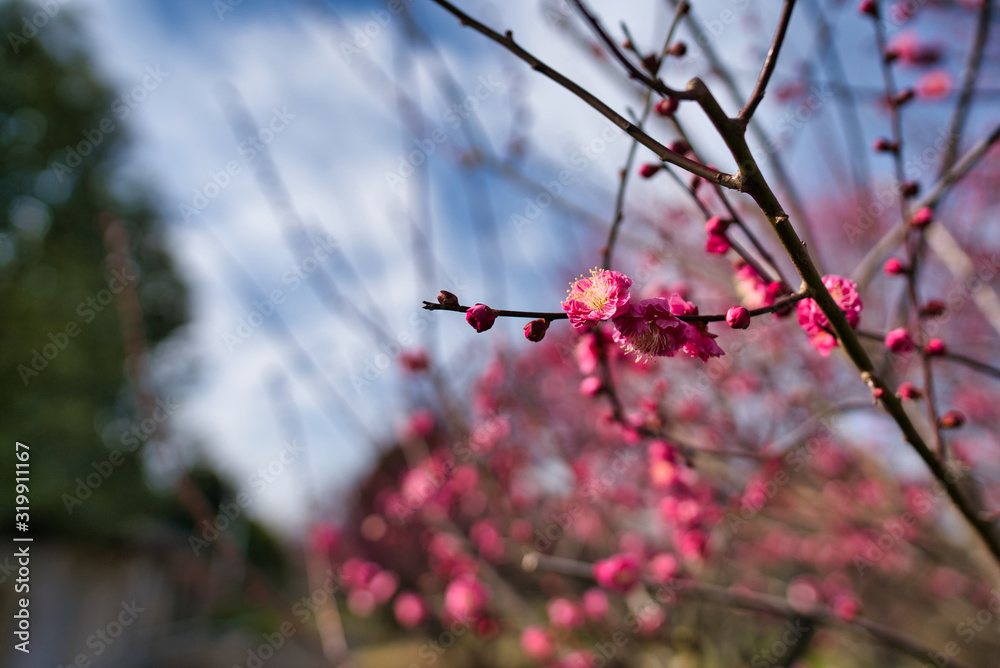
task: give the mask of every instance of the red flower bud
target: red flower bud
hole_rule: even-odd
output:
[[[639,175],[644,178],[649,178],[656,174],[660,170],[662,165],[657,163],[646,163],[641,165],[638,171]]]
[[[524,326],[525,337],[530,341],[534,342],[538,342],[542,340],[549,326],[549,321],[542,319],[537,319],[531,321]]]
[[[730,221],[721,219],[719,216],[713,216],[708,218],[705,225],[705,229],[708,234],[723,235],[725,234],[730,223]]]
[[[669,47],[668,52],[671,55],[675,57],[683,57],[687,52],[687,48],[685,42],[679,41],[674,43]]]
[[[896,394],[899,399],[918,399],[923,396],[922,392],[911,382],[904,382],[899,387]]]
[[[478,303],[467,311],[466,316],[467,322],[479,333],[489,330],[493,325],[497,317],[497,312],[486,305]]]
[[[682,155],[688,153],[691,149],[690,145],[685,140],[679,139],[672,142],[668,147],[673,151]]]
[[[938,300],[930,300],[921,307],[920,311],[921,315],[932,317],[936,317],[945,313],[946,307],[942,301]]]
[[[928,225],[933,219],[933,211],[928,207],[922,207],[911,217],[910,224],[915,227],[922,227]]]
[[[672,97],[668,96],[657,103],[654,108],[657,114],[664,116],[670,116],[674,114],[679,107],[679,101]]]
[[[899,145],[897,142],[891,141],[885,138],[877,138],[873,145],[874,150],[878,152],[886,152],[897,153],[899,150]]]
[[[950,410],[939,418],[938,422],[940,427],[944,429],[955,429],[964,425],[966,421],[965,415],[959,411],[955,410]]]
[[[858,11],[863,14],[869,15],[874,17],[878,15],[878,6],[876,0],[861,0],[858,6]]]
[[[748,310],[741,306],[736,306],[728,309],[726,316],[726,321],[732,329],[747,329],[751,321],[751,317]]]
[[[885,345],[890,351],[897,354],[910,352],[915,349],[915,344],[909,332],[904,328],[897,328],[888,332],[885,338]]]
[[[898,275],[907,273],[909,269],[902,261],[894,257],[888,259],[883,266],[883,271],[889,275]]]
[[[942,340],[938,338],[932,338],[925,346],[923,350],[924,354],[928,356],[942,356],[948,353],[946,346]]]
[[[442,290],[437,297],[438,303],[445,306],[454,307],[459,306],[459,301],[456,295],[450,292]]]
[[[911,198],[915,196],[919,193],[920,188],[918,183],[911,181],[907,181],[900,184],[900,193],[905,198]]]

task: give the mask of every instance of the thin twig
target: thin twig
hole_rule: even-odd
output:
[[[757,107],[763,99],[771,76],[777,63],[778,56],[786,34],[796,0],[785,0],[782,8],[782,12],[774,36],[753,91],[745,106],[740,111],[737,117],[738,122],[742,124],[745,130]]]

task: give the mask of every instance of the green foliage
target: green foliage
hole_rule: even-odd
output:
[[[166,429],[163,425],[126,446],[122,434],[139,423],[126,382],[124,345],[118,308],[110,290],[124,284],[138,296],[146,340],[151,347],[186,320],[186,293],[171,264],[155,214],[140,192],[121,197],[120,157],[129,144],[127,129],[113,106],[116,94],[100,81],[79,46],[70,8],[64,6],[33,38],[22,40],[24,21],[38,6],[10,2],[0,7],[0,34],[5,38],[0,54],[0,314],[0,359],[4,375],[0,432],[0,463],[3,479],[12,482],[15,440],[30,445],[31,534],[50,532],[97,539],[117,535],[148,518],[162,503],[143,481],[139,445],[156,439]],[[108,251],[99,222],[104,211],[117,217],[126,231],[136,277],[116,280],[108,265]],[[10,532],[13,508],[10,502],[1,505],[0,526]]]

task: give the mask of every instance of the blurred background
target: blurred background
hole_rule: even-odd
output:
[[[577,99],[425,0],[354,1],[166,0],[0,1],[0,312],[4,379],[0,434],[5,496],[12,497],[15,440],[30,446],[31,655],[23,655],[4,642],[0,663],[13,666],[250,666],[247,648],[294,615],[294,604],[328,577],[309,556],[356,517],[361,482],[420,426],[420,399],[433,391],[461,399],[492,358],[526,346],[517,321],[500,320],[488,336],[477,334],[457,316],[420,309],[442,289],[500,308],[555,312],[569,282],[598,262],[630,140]],[[891,177],[891,165],[868,150],[885,129],[873,33],[847,2],[802,2],[753,139],[762,163],[789,197],[807,193],[814,231],[823,229],[834,202],[867,233],[858,185]],[[622,75],[563,1],[501,3],[476,0],[461,8],[499,31],[511,29],[519,42],[625,114],[642,110],[642,92]],[[660,76],[677,87],[697,74],[724,92],[723,69],[737,91],[751,90],[781,4],[720,0],[693,4],[702,31],[681,27],[689,53],[666,64]],[[701,245],[701,227],[671,225],[691,213],[678,185],[637,181],[629,196],[620,253],[648,284],[675,285],[707,271],[684,250]],[[926,102],[908,118],[907,134],[932,139],[943,125],[975,18],[976,4],[926,0],[929,9],[912,23],[887,25],[887,36],[903,43],[931,37],[934,50],[900,75]],[[329,665],[323,630],[346,624],[348,644],[377,647],[399,635],[388,623],[341,617],[330,607],[306,616],[268,666]],[[628,24],[643,44],[659,45],[674,13],[670,2],[594,3],[595,9]],[[996,117],[998,42],[991,40],[968,126],[971,138]],[[732,161],[693,108],[680,111],[707,159],[730,172]],[[866,251],[849,232],[817,248],[823,262]],[[13,561],[0,561],[5,637],[15,605]],[[412,645],[398,658],[358,654],[359,665],[406,665],[414,658]],[[997,240],[970,223],[963,242],[985,254]],[[4,539],[14,534],[14,505],[5,497],[0,508]],[[998,352],[979,324],[967,335],[985,354]],[[440,363],[440,374],[414,382],[423,355]],[[891,466],[916,468],[905,452],[887,451]],[[739,108],[735,97],[718,94],[728,112]],[[850,97],[854,115],[838,115],[838,105]],[[715,313],[729,304],[722,297],[702,310]],[[637,164],[654,158],[641,148]]]

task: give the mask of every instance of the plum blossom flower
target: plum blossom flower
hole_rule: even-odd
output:
[[[641,573],[638,559],[635,555],[626,553],[613,556],[607,559],[596,562],[593,567],[594,577],[598,584],[607,589],[623,593],[628,592],[639,579]]]
[[[830,352],[837,344],[835,337],[827,330],[830,326],[829,322],[814,299],[805,299],[798,302],[797,311],[799,324],[806,332],[812,345],[824,356],[828,356]],[[855,328],[860,320],[860,315],[863,305],[855,283],[849,279],[834,275],[823,276],[824,286],[829,290],[835,301],[844,312],[850,327]]]
[[[594,322],[611,319],[625,311],[628,307],[630,297],[628,289],[633,282],[621,272],[598,269],[593,269],[588,277],[581,277],[571,284],[567,299],[562,304],[563,310],[568,314],[570,322],[575,329],[583,331]]]
[[[418,594],[411,592],[401,592],[396,599],[393,608],[394,615],[401,626],[410,629],[421,625],[427,616],[427,608],[422,599]]]
[[[630,305],[626,311],[614,319],[615,328],[613,339],[625,352],[634,354],[637,360],[660,356],[671,357],[687,343],[687,325],[675,317],[671,310],[670,301],[664,297],[645,300]]]
[[[885,345],[891,352],[899,354],[914,351],[915,344],[911,335],[905,328],[896,328],[887,333],[885,340]]]
[[[444,603],[445,611],[454,619],[458,621],[469,621],[480,616],[491,597],[488,589],[472,575],[462,575],[451,582],[445,590]]]
[[[522,651],[527,657],[540,662],[548,660],[553,654],[555,650],[553,641],[549,633],[543,628],[539,626],[528,626],[522,632],[520,639],[520,644]]]
[[[724,351],[714,342],[715,336],[707,331],[707,323],[685,323],[687,340],[684,346],[684,351],[690,356],[699,358],[706,363],[709,357],[716,357],[724,355]],[[671,312],[676,315],[698,315],[698,308],[675,293],[669,300]]]

